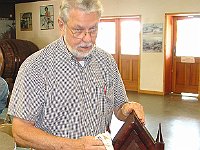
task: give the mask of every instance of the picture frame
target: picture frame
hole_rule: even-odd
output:
[[[162,52],[163,44],[163,24],[161,23],[151,23],[147,24],[144,24],[143,27],[143,52],[148,53],[157,53]]]
[[[24,13],[20,13],[20,30],[23,31],[32,31],[32,12],[28,12]]]
[[[44,6],[40,6],[40,26],[41,30],[45,30],[54,29],[54,9],[53,5],[48,5]]]

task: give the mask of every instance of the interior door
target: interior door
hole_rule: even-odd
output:
[[[118,65],[119,70],[121,74],[123,82],[125,86],[126,90],[135,91],[139,90],[138,89],[138,76],[139,62],[140,40],[140,21],[137,16],[137,18],[128,17],[128,18],[122,17],[124,18],[103,18],[99,24],[99,28],[98,35],[96,42],[97,46],[101,47],[103,49],[113,55]]]
[[[124,83],[126,90],[131,91],[138,91],[138,71],[139,67],[138,69],[139,63],[139,56],[129,55],[121,55],[120,67],[120,71],[121,73],[122,79]]]
[[[112,55],[114,58],[117,64],[118,66],[119,64],[119,51],[117,51],[117,48],[116,48],[118,44],[117,39],[116,24],[115,20],[111,19],[101,19],[101,22],[99,23],[98,30],[98,35],[96,41],[96,45]]]
[[[174,93],[180,93],[184,92],[189,93],[198,93],[199,75],[200,53],[200,45],[199,41],[200,37],[200,18],[196,17],[174,17],[174,45],[173,66],[173,74],[172,85],[172,89]]]
[[[133,19],[131,20],[129,19],[124,18],[120,20],[120,45],[119,67],[119,69],[121,73],[122,79],[124,83],[126,90],[133,91],[138,91],[138,87],[139,75],[138,77],[139,69],[139,60],[140,40],[140,21],[137,19]]]

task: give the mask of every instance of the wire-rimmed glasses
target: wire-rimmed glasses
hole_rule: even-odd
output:
[[[73,29],[75,30],[70,29],[70,28],[67,23],[66,24],[68,28],[75,38],[81,39],[84,38],[88,33],[90,36],[91,37],[96,37],[97,35],[98,29],[97,25],[91,28],[87,31],[84,29]]]

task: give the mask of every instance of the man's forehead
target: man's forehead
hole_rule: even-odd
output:
[[[76,16],[72,16],[72,15],[69,17],[67,23],[68,21],[68,25],[79,27],[87,28],[95,26],[97,26],[99,22],[99,18],[92,14],[93,15],[88,15]]]
[[[90,28],[97,27],[98,26],[98,22],[93,24],[88,25],[87,23],[87,25],[81,24],[71,24],[72,26],[77,28],[81,28],[85,29],[86,28]]]
[[[86,21],[90,22],[89,21],[99,20],[100,19],[97,12],[93,12],[87,13],[89,12],[82,11],[78,9],[72,9],[69,14],[68,18],[69,22],[70,20],[82,22]]]

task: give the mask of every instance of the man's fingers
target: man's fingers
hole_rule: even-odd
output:
[[[93,142],[94,145],[99,146],[104,146],[103,142],[101,140],[97,139],[96,138],[95,142]]]
[[[138,117],[143,124],[145,122],[145,118],[143,106],[141,104],[137,103],[134,110],[135,110],[135,112]]]
[[[82,140],[86,145],[97,146],[104,146],[103,142],[101,140],[94,138],[96,137],[90,136],[83,136],[85,137],[81,137],[80,140]]]
[[[128,103],[129,105],[129,109],[131,109],[131,111],[134,110],[137,116],[141,121],[143,124],[145,122],[144,111],[143,107],[140,103],[134,102],[130,102]]]

